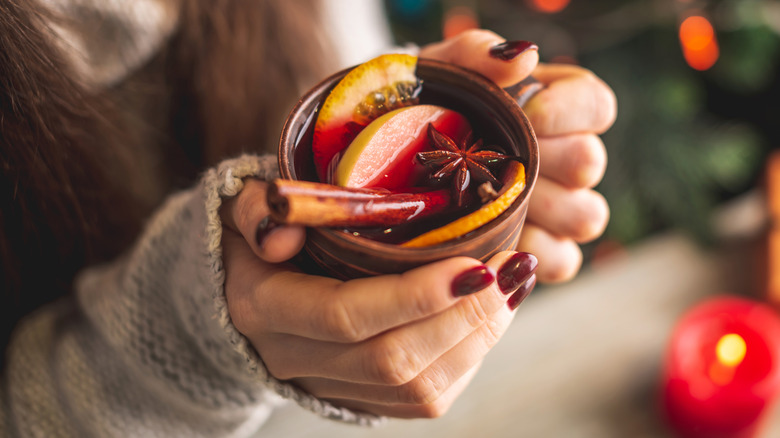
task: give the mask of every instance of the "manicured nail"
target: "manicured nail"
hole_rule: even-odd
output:
[[[536,271],[538,264],[537,258],[532,254],[524,252],[514,254],[508,259],[504,263],[497,271],[497,283],[502,293],[509,294],[518,289],[521,285],[527,281],[532,274]]]
[[[509,61],[515,58],[522,53],[531,50],[538,50],[538,46],[533,42],[520,40],[518,41],[507,41],[496,45],[490,48],[489,53],[491,57],[505,61]]]
[[[509,306],[510,310],[514,311],[524,300],[531,292],[534,288],[536,284],[536,276],[534,273],[526,282],[521,285],[519,289],[510,296],[507,302],[508,307]]]
[[[264,245],[265,240],[272,230],[276,228],[279,225],[271,220],[269,215],[260,221],[257,229],[255,238],[256,242],[260,249],[262,249]]]
[[[468,295],[479,291],[487,287],[495,280],[495,275],[484,265],[471,268],[463,272],[454,278],[451,284],[451,291],[454,297],[458,297]]]

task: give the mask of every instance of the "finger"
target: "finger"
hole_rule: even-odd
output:
[[[403,385],[377,385],[363,384],[318,378],[310,378],[294,379],[295,383],[320,398],[338,398],[385,404],[427,405],[433,403],[469,370],[482,360],[484,356],[500,339],[511,322],[513,314],[507,306],[503,306],[496,312],[481,326],[450,350],[445,353],[413,379]]]
[[[570,188],[591,188],[597,185],[603,177],[607,163],[607,154],[603,142],[596,134],[573,134],[564,136],[538,138],[540,154],[543,158],[540,162],[540,174]]]
[[[609,218],[609,210],[607,202],[601,194],[589,189],[570,189],[546,178],[539,178],[529,203],[528,217],[533,223],[542,224],[552,233],[572,239],[580,243],[591,241],[603,233]]]
[[[315,376],[352,382],[391,385],[400,385],[410,381],[427,368],[438,358],[487,322],[494,313],[506,307],[507,300],[533,273],[537,265],[535,256],[506,251],[496,255],[486,264],[497,273],[499,281],[484,290],[464,298],[445,311],[425,319],[390,330],[361,343],[351,344],[324,342],[305,338],[285,336],[281,339],[278,335],[255,343],[265,359],[269,371],[278,378],[285,380],[297,377]]]
[[[502,37],[490,31],[484,30],[471,30],[462,33],[455,37],[423,47],[420,52],[420,57],[429,58],[452,63],[481,73],[502,87],[508,87],[529,76],[538,63],[538,49],[535,45],[523,46],[527,50],[520,50],[512,51],[512,45],[499,46],[506,42]],[[510,52],[508,56],[498,57],[489,55],[491,51],[496,45],[500,49],[505,47],[504,53]]]
[[[452,306],[462,296],[482,290],[493,283],[495,276],[491,270],[476,260],[464,257],[457,257],[430,264],[401,274],[379,276],[342,282],[332,279],[285,271],[281,271],[267,275],[258,274],[259,282],[255,291],[242,297],[250,302],[241,304],[250,310],[253,320],[248,323],[264,332],[285,333],[314,339],[337,342],[359,342],[394,327],[434,315]]]
[[[445,415],[457,399],[467,387],[478,371],[481,363],[470,370],[442,394],[443,395],[431,403],[419,405],[397,404],[379,404],[343,399],[330,399],[328,401],[335,405],[358,411],[369,412],[376,415],[407,419],[418,418],[437,418]]]
[[[540,64],[533,72],[534,77],[548,85],[536,95],[523,107],[538,136],[555,136],[576,133],[603,133],[614,123],[617,113],[617,101],[614,93],[604,82],[591,72],[580,67],[564,65],[548,65]]]
[[[240,232],[255,254],[267,262],[276,263],[288,260],[300,251],[305,241],[305,232],[302,227],[292,226],[278,226],[267,221],[269,212],[266,202],[266,191],[267,183],[252,179],[247,179],[244,183],[244,187],[236,197],[226,200],[221,210],[221,216],[224,224],[231,229]]]
[[[511,295],[507,303],[508,307],[513,311],[516,311],[521,303],[527,298],[535,287],[537,280],[534,273],[518,290]]]
[[[578,245],[571,239],[553,235],[532,222],[527,221],[524,226],[517,249],[521,251],[532,251],[537,258],[539,265],[536,271],[538,281],[546,283],[555,283],[567,281],[573,278],[580,269],[582,262],[582,253]]]

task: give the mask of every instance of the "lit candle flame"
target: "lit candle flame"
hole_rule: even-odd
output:
[[[739,335],[734,333],[730,333],[722,336],[718,341],[715,350],[717,360],[711,364],[709,371],[709,375],[712,381],[719,385],[725,385],[733,380],[735,372],[737,366],[741,364],[745,357],[747,348],[744,339]]]
[[[734,333],[724,335],[720,338],[716,346],[716,354],[719,361],[721,364],[731,367],[736,367],[743,361],[746,353],[746,344],[743,338],[739,335]]]
[[[719,50],[713,26],[705,17],[694,15],[686,18],[681,24],[679,31],[679,37],[685,59],[688,64],[693,68],[701,71],[706,70],[713,66],[719,57]]]

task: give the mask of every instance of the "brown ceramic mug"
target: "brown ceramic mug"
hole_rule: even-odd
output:
[[[530,196],[538,176],[539,158],[537,141],[529,121],[517,103],[519,87],[504,90],[480,74],[451,64],[420,58],[417,65],[417,75],[423,82],[421,102],[441,105],[463,113],[476,127],[496,141],[503,141],[506,151],[518,156],[526,167],[526,185],[522,193],[501,215],[479,228],[454,240],[423,248],[406,248],[398,245],[375,241],[339,230],[326,228],[308,228],[305,252],[323,273],[337,278],[346,279],[401,272],[442,259],[457,256],[466,256],[486,261],[498,252],[515,249],[525,218]],[[345,69],[323,80],[303,96],[292,110],[283,128],[279,149],[279,164],[282,179],[317,181],[312,162],[311,137],[318,110],[330,91],[351,69]]]

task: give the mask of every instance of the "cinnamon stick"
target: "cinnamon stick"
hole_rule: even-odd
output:
[[[277,179],[270,184],[267,195],[267,201],[271,217],[275,222],[316,227],[348,227],[352,228],[367,227],[392,226],[441,212],[451,205],[450,190],[438,190],[416,193],[394,193],[382,190],[360,189],[347,188],[321,183]]]

